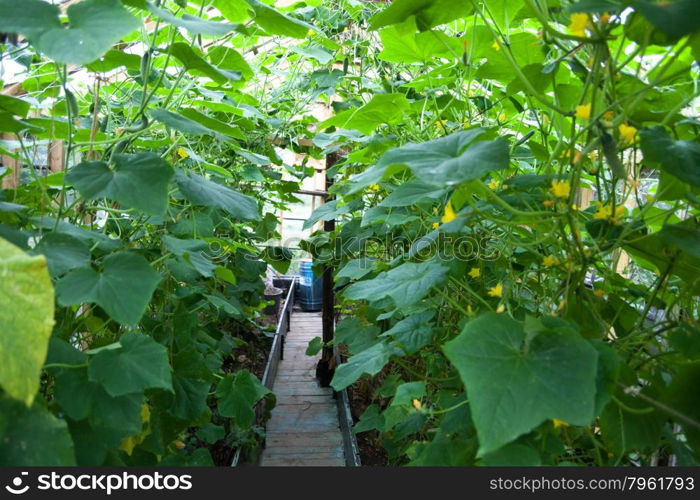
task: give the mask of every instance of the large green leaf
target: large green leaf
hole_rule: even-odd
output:
[[[333,200],[323,204],[316,208],[308,219],[306,219],[303,225],[304,230],[311,228],[316,222],[335,219],[339,215],[347,214],[360,209],[363,207],[362,199],[359,198],[345,204],[340,203],[339,200]]]
[[[85,242],[75,237],[65,233],[55,232],[51,232],[42,237],[42,238],[33,251],[38,254],[43,254],[46,258],[51,276],[55,277],[60,276],[73,269],[89,265],[91,256],[90,249]]]
[[[27,121],[15,119],[12,113],[0,111],[0,131],[5,132],[11,132],[18,133],[24,131],[42,132],[42,128],[35,127]]]
[[[271,391],[264,387],[256,377],[247,370],[241,370],[235,374],[229,374],[219,383],[216,391],[216,395],[219,401],[218,406],[221,415],[234,418],[237,425],[242,428],[248,428],[253,424],[254,418],[254,405]]]
[[[426,383],[422,381],[416,381],[412,382],[404,383],[397,387],[390,406],[399,406],[411,404],[413,399],[422,399],[426,394]]]
[[[54,293],[47,267],[46,259],[42,256],[30,256],[0,237],[0,355],[4,361],[0,365],[0,385],[8,395],[21,401],[27,405],[31,405],[39,388],[41,369],[47,354],[48,344],[54,322]]]
[[[473,4],[469,2],[456,2],[452,0],[395,0],[385,9],[373,16],[370,21],[370,29],[377,29],[386,26],[403,22],[411,16],[415,16],[416,24],[420,30],[426,30],[430,28],[471,14],[473,10]]]
[[[401,94],[377,94],[368,102],[359,108],[349,109],[339,113],[318,125],[320,130],[333,126],[340,128],[356,129],[365,134],[370,134],[379,126],[385,124],[392,124],[398,122],[409,108],[409,101]]]
[[[260,258],[269,264],[280,274],[286,274],[294,257],[293,251],[287,247],[270,245],[264,248],[261,254]]]
[[[196,205],[200,205],[220,208],[237,218],[243,220],[259,220],[258,205],[254,198],[241,194],[233,189],[209,180],[197,174],[192,173],[188,175],[179,168],[176,172],[176,181],[181,192],[189,201]]]
[[[670,224],[664,225],[659,235],[665,241],[689,254],[693,257],[700,259],[700,231],[697,227],[693,227],[689,224],[682,223],[680,224]],[[691,218],[688,222],[692,222]]]
[[[89,64],[85,66],[89,71],[98,72],[108,72],[119,67],[123,66],[132,71],[140,71],[140,67],[142,58],[137,55],[123,52],[121,50],[109,49],[103,56]]]
[[[192,420],[200,417],[207,407],[207,400],[211,382],[187,377],[183,377],[176,374],[173,377],[174,399],[168,410],[174,417],[184,420]]]
[[[472,129],[455,133],[447,136],[423,143],[410,143],[392,150],[385,154],[377,164],[377,168],[385,168],[391,165],[400,164],[408,166],[414,173],[418,177],[426,183],[438,186],[451,186],[479,178],[490,171],[502,169],[508,167],[509,155],[507,143],[502,139],[490,141],[474,141],[483,133],[483,129]]]
[[[28,101],[15,97],[0,94],[0,110],[5,111],[14,115],[18,115],[26,118],[30,108],[30,104]]]
[[[216,62],[217,68],[231,72],[235,75],[238,74],[244,79],[249,79],[254,76],[254,72],[244,57],[237,51],[231,47],[221,46],[215,46],[207,51],[207,57],[212,61]]]
[[[404,27],[393,26],[382,29],[380,33],[383,48],[378,57],[386,61],[402,63],[428,63],[434,58],[440,56],[451,58],[461,55],[462,48],[457,38],[451,38],[441,32],[429,31],[415,34],[415,24],[412,30],[408,30]]]
[[[209,245],[205,241],[190,239],[186,240],[180,239],[168,235],[164,235],[163,239],[166,249],[182,259],[188,264],[198,271],[202,276],[209,277],[213,276],[213,272],[216,267],[207,256],[205,252],[209,249]]]
[[[101,384],[110,395],[116,397],[142,392],[146,389],[158,388],[172,390],[171,370],[168,355],[168,350],[148,335],[138,334],[125,334],[120,337],[119,341],[120,347],[100,350],[89,363],[88,375],[91,381]]]
[[[180,61],[188,71],[194,71],[203,74],[218,83],[224,83],[229,80],[235,81],[240,79],[240,74],[220,69],[206,61],[203,57],[192,49],[191,45],[183,42],[176,42],[171,45],[169,49],[172,55]]]
[[[427,261],[419,263],[405,263],[391,270],[380,273],[376,278],[355,283],[348,287],[344,293],[345,298],[353,300],[364,300],[375,301],[388,297],[392,298],[397,307],[404,307],[414,304],[426,296],[430,291],[432,287],[442,283],[449,269],[436,261]]]
[[[423,347],[429,344],[433,335],[433,326],[430,322],[434,315],[434,311],[425,311],[410,316],[397,322],[392,328],[381,334],[381,337],[391,337],[396,340],[397,344],[410,354],[414,353]]]
[[[515,443],[511,443],[499,449],[484,455],[481,460],[481,464],[487,466],[515,466],[520,467],[533,466],[537,466],[541,465],[541,459],[536,449],[526,445]]]
[[[174,129],[186,134],[195,135],[212,135],[217,136],[216,132],[197,122],[178,113],[176,113],[160,108],[149,110],[149,113],[154,119],[170,128]]]
[[[356,381],[364,374],[375,375],[381,371],[395,352],[395,349],[386,343],[380,342],[371,347],[360,352],[360,353],[350,357],[347,362],[339,366],[336,370],[333,378],[331,384],[336,391],[340,391]]]
[[[527,33],[516,33],[509,37],[508,49],[523,71],[525,75],[541,85],[540,90],[551,81],[551,76],[546,80],[542,74],[540,66],[544,61],[544,54],[538,47],[542,43],[534,34]],[[513,71],[508,59],[504,54],[504,50],[492,48],[492,42],[488,42],[485,55],[487,60],[477,71],[477,78],[492,79],[504,83],[515,82],[507,88],[515,91],[522,86],[522,82],[517,78]],[[485,50],[482,45],[481,50]]]
[[[70,169],[66,175],[66,180],[74,185],[83,197],[89,200],[104,197],[116,200],[127,208],[135,208],[152,215],[162,215],[166,210],[168,203],[168,186],[173,176],[173,169],[167,162],[154,153],[140,153],[133,155],[115,154],[113,160],[113,168],[109,168],[107,163],[100,161],[93,161],[83,162]]]
[[[67,10],[69,25],[65,28],[59,18],[59,8],[41,0],[24,0],[20,2],[13,0],[0,0],[0,30],[7,32],[17,32],[26,36],[36,49],[59,63],[85,64],[96,60],[123,37],[140,27],[140,20],[131,14],[124,8],[119,0],[86,0],[70,6]]]
[[[76,465],[73,442],[69,433],[65,420],[59,419],[43,408],[35,405],[29,408],[8,398],[0,397],[0,441],[2,445],[0,452],[0,466],[6,467],[47,466],[69,466]]]
[[[656,126],[639,132],[641,139],[641,146],[645,161],[666,171],[681,180],[696,187],[700,186],[700,144],[692,141],[677,141],[673,139],[663,126]]]
[[[182,108],[179,110],[181,115],[204,126],[213,131],[241,140],[245,140],[246,136],[242,133],[240,129],[229,124],[211,117],[191,108]]]
[[[334,333],[334,342],[337,344],[346,344],[351,355],[355,355],[379,342],[378,335],[381,329],[375,325],[366,326],[361,323],[358,318],[352,317],[344,317],[338,324]]]
[[[300,20],[286,16],[273,8],[263,3],[256,0],[245,0],[252,8],[254,12],[254,22],[271,34],[286,36],[299,39],[305,38],[310,30],[314,30],[313,26]]]
[[[665,397],[665,403],[671,408],[679,412],[685,417],[684,419],[678,418],[676,420],[683,428],[686,438],[695,451],[696,455],[700,456],[700,396],[696,386],[700,376],[700,362],[688,363],[681,367],[672,382]]]
[[[457,369],[466,388],[480,444],[480,455],[497,449],[549,419],[558,419],[576,425],[588,425],[594,417],[596,387],[597,351],[581,337],[558,324],[527,335],[522,324],[503,314],[487,313],[467,323],[460,335],[443,346],[444,353]]]
[[[679,39],[688,34],[695,32],[700,29],[700,3],[696,0],[677,0],[670,2],[657,3],[647,0],[635,0],[632,3],[654,26],[675,39]]]
[[[621,390],[616,393],[616,399],[621,402],[628,408],[642,410],[638,413],[628,412],[616,403],[609,403],[599,417],[599,424],[603,441],[614,455],[619,456],[629,451],[646,452],[653,450],[658,446],[666,417],[657,410],[649,412],[646,411],[652,408],[632,396],[624,394]]]
[[[362,278],[371,272],[374,268],[375,259],[370,257],[361,257],[363,258],[354,259],[347,262],[335,275],[336,278],[348,278],[353,280],[357,280]]]
[[[238,0],[234,1],[228,0],[214,0],[213,4],[221,13],[225,17],[231,22],[238,23],[245,21],[250,17],[249,11],[251,10],[248,4],[243,0]]]
[[[237,28],[239,25],[220,22],[208,21],[189,14],[184,14],[180,17],[176,16],[164,9],[158,8],[150,1],[146,3],[149,11],[166,22],[175,26],[184,28],[193,35],[200,35],[216,37],[222,37]]]
[[[88,302],[98,303],[113,319],[122,324],[134,325],[140,320],[160,279],[159,275],[142,256],[130,253],[116,253],[105,258],[101,272],[88,268],[74,269],[58,281],[56,289],[59,304],[64,306]]]
[[[101,443],[106,449],[117,446],[122,438],[138,434],[141,430],[142,425],[140,413],[144,397],[142,392],[134,393],[116,397],[108,394],[104,387],[98,383],[90,381],[87,367],[50,369],[56,372],[54,394],[56,402],[70,419],[77,421],[87,421],[92,429],[98,432]],[[97,448],[101,448],[96,443],[92,443]],[[76,441],[76,449],[80,445]]]
[[[397,207],[410,206],[423,201],[433,201],[441,198],[448,192],[443,188],[418,180],[411,180],[402,184],[380,203],[381,206],[392,207]]]

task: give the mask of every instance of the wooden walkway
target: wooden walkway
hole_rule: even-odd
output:
[[[261,466],[345,466],[343,442],[338,419],[338,412],[332,389],[319,387],[315,378],[315,370],[320,354],[313,357],[307,356],[305,352],[311,339],[322,335],[321,314],[294,311],[291,317],[291,328],[286,337],[284,352],[284,359],[280,362],[273,388],[277,398],[277,405],[273,410],[266,427],[266,446],[261,459]]]

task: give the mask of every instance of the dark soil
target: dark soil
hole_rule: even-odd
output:
[[[379,432],[375,430],[355,434],[359,448],[362,466],[384,466],[388,465],[388,460],[386,452],[381,445]],[[367,380],[360,380],[347,388],[353,420],[356,423],[369,405],[372,403],[372,395],[374,391]]]
[[[263,376],[272,342],[272,338],[266,335],[265,331],[272,329],[276,326],[277,320],[276,315],[262,316],[258,322],[261,328],[256,331],[247,328],[244,330],[234,327],[228,331],[237,331],[234,336],[246,341],[247,345],[236,348],[232,351],[231,355],[225,358],[222,368],[225,373],[235,373],[243,369],[250,371],[260,380]],[[196,447],[208,447],[214,462],[216,466],[231,466],[237,447],[230,444],[225,440],[220,440],[213,444],[202,443],[197,440]],[[240,456],[243,463],[248,459],[254,461],[253,457],[247,457],[245,452]],[[255,455],[255,450],[249,450]]]

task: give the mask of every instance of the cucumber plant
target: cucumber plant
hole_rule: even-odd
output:
[[[270,342],[257,320],[264,305],[262,279],[269,261],[284,269],[286,252],[264,250],[263,244],[278,235],[276,211],[290,202],[308,170],[289,164],[282,176],[275,140],[292,136],[300,126],[293,103],[270,103],[269,90],[275,75],[288,63],[280,41],[305,38],[313,28],[291,8],[288,15],[259,2],[109,0],[0,2],[0,31],[11,35],[2,44],[3,93],[0,97],[3,166],[0,199],[0,352],[7,361],[0,370],[1,465],[125,465],[231,464],[234,456],[254,462],[262,441],[265,415],[256,418],[255,407],[264,398],[271,409],[275,398],[258,380]],[[264,43],[273,45],[261,61],[254,55]],[[319,31],[317,43],[331,43]],[[279,59],[280,70],[264,58]]]
[[[700,457],[700,401],[692,387],[699,379],[699,224],[698,59],[700,55],[700,5],[695,1],[481,0],[458,2],[397,0],[356,22],[366,30],[353,48],[361,62],[330,119],[318,124],[323,138],[349,152],[335,168],[334,201],[316,210],[309,222],[333,219],[341,221],[332,233],[316,232],[305,245],[319,264],[333,266],[343,314],[335,339],[347,360],[337,368],[331,386],[367,394],[368,404],[354,431],[371,434],[393,465],[545,465],[697,464]]]

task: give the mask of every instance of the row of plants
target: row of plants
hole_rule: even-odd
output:
[[[698,65],[700,58],[700,4],[694,1],[610,0],[477,0],[460,2],[396,0],[389,5],[346,12],[352,20],[351,34],[345,42],[347,74],[336,89],[335,116],[318,124],[314,141],[328,152],[341,151],[345,158],[332,169],[334,199],[316,210],[307,224],[336,219],[334,232],[317,231],[305,244],[319,266],[333,266],[342,316],[334,341],[348,357],[336,370],[331,386],[369,393],[368,405],[354,429],[385,451],[388,463],[416,465],[697,465],[700,455],[700,337],[698,288],[700,284]]]
[[[236,461],[254,461],[264,438],[263,418],[256,418],[256,404],[265,398],[271,408],[275,397],[259,382],[270,338],[258,320],[265,305],[263,280],[269,262],[283,273],[289,264],[289,252],[264,243],[278,236],[276,211],[292,202],[302,180],[314,171],[303,165],[283,165],[275,147],[303,151],[291,140],[304,125],[297,102],[277,99],[281,81],[298,80],[320,44],[336,45],[302,16],[313,17],[312,6],[291,16],[259,1],[193,0],[82,0],[67,7],[42,0],[0,0],[1,58],[4,90],[0,98],[0,119],[3,189],[0,194],[0,412],[0,465],[229,465]],[[60,158],[49,167],[35,158],[47,148]],[[307,85],[296,90],[298,97],[316,91]],[[11,162],[22,165],[14,183]]]

